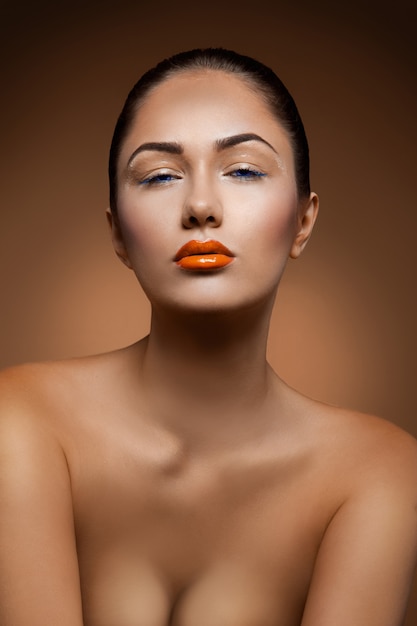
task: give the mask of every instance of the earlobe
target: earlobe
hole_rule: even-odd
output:
[[[298,258],[306,245],[311,235],[318,212],[319,206],[319,200],[318,195],[312,192],[308,198],[299,209],[298,220],[298,227],[296,235],[290,251],[290,258],[294,259]]]
[[[106,212],[107,221],[111,232],[111,236],[114,250],[119,258],[128,268],[132,269],[131,265],[124,242],[119,223],[117,216],[115,216],[109,208],[105,210]]]

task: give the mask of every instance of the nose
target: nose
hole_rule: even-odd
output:
[[[190,228],[207,226],[216,228],[221,224],[223,216],[223,211],[221,202],[215,188],[215,182],[210,180],[209,177],[200,174],[198,180],[190,181],[187,195],[184,202],[182,216],[182,223],[185,228]]]

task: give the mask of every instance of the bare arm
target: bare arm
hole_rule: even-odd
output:
[[[47,428],[42,420],[37,420],[31,412],[10,399],[10,394],[5,392],[0,412],[0,623],[4,626],[82,626],[82,615],[69,474],[64,454],[51,429]]]
[[[403,622],[416,561],[417,545],[417,447],[411,438],[393,451],[389,449],[375,463],[376,468],[363,477],[362,483],[340,508],[329,525],[322,542],[316,562],[313,578],[301,626],[400,626]]]

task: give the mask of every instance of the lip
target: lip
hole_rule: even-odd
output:
[[[229,249],[220,242],[215,240],[200,241],[196,240],[190,240],[179,249],[173,259],[179,267],[187,270],[198,271],[206,271],[215,269],[219,269],[228,265],[234,260],[234,255]]]

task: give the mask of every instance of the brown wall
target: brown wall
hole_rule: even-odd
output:
[[[321,213],[317,229],[302,259],[290,264],[282,285],[271,331],[270,359],[288,383],[317,398],[387,417],[417,436],[415,379],[417,344],[416,252],[416,98],[415,10],[411,1],[389,3],[353,1],[335,10],[331,1],[222,2],[198,3],[98,1],[49,3],[45,2],[2,4],[0,31],[3,99],[1,121],[1,288],[0,365],[103,351],[129,343],[148,331],[149,307],[130,273],[118,263],[109,243],[104,216],[107,199],[106,160],[111,131],[127,90],[142,71],[162,57],[189,47],[219,45],[253,55],[275,68],[294,95],[304,119],[311,146],[313,187],[321,196]],[[408,626],[417,621],[417,586],[411,602]]]

